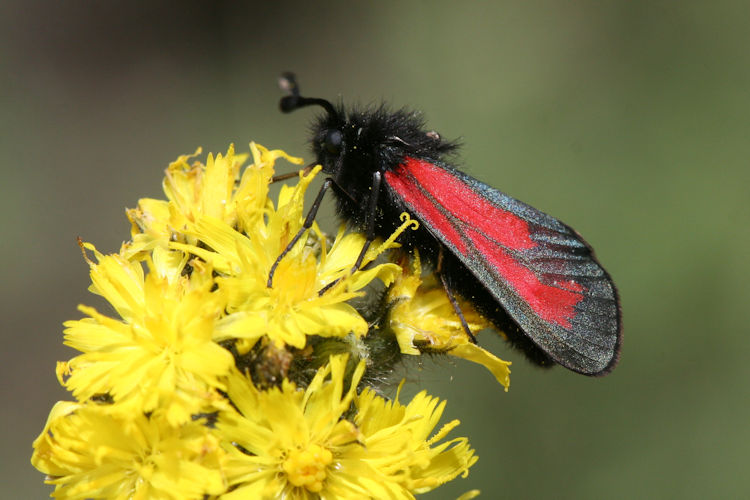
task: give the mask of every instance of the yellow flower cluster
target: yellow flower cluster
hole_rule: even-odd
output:
[[[90,290],[107,300],[116,314],[109,316],[82,305],[83,319],[65,322],[65,344],[81,353],[57,366],[58,379],[77,401],[57,403],[34,447],[32,462],[55,488],[53,496],[66,499],[337,498],[413,498],[463,474],[478,460],[465,438],[444,439],[459,421],[452,421],[432,435],[446,404],[421,392],[406,405],[382,398],[371,384],[370,370],[387,370],[377,346],[385,346],[389,358],[428,350],[446,352],[486,365],[507,388],[509,365],[468,341],[446,297],[432,285],[423,286],[418,257],[410,268],[379,258],[397,246],[396,237],[415,223],[407,218],[393,237],[372,244],[358,270],[352,271],[365,237],[341,228],[332,242],[314,223],[281,260],[268,287],[272,265],[304,225],[304,193],[320,168],[302,170],[295,186],[282,185],[275,204],[268,195],[276,160],[283,158],[298,165],[302,160],[250,143],[250,154],[209,155],[205,164],[183,155],[168,167],[163,185],[167,200],[143,199],[127,214],[132,224],[132,237],[117,254],[103,255],[90,243],[80,243],[92,274]],[[357,304],[377,282],[390,288],[378,321],[369,318]],[[477,331],[487,324],[467,306],[467,318]],[[372,342],[374,336],[391,340]]]

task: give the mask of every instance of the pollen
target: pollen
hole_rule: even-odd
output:
[[[326,468],[333,462],[333,454],[327,449],[315,444],[311,444],[303,449],[294,450],[290,452],[283,464],[283,469],[287,474],[289,482],[295,486],[305,488],[309,491],[315,493],[322,491],[323,487],[323,483],[326,478]]]

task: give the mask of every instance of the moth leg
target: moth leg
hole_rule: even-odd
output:
[[[311,171],[315,164],[311,164],[301,169],[297,170],[284,174],[277,175],[272,177],[270,183],[274,183],[282,181],[296,177],[298,177],[300,173],[304,173],[305,176]]]
[[[370,200],[369,198],[366,225],[366,241],[361,250],[356,262],[351,271],[353,273],[359,269],[366,253],[375,236],[375,223],[377,204],[381,187],[382,175],[380,171],[373,172]]]
[[[312,225],[319,209],[323,198],[326,192],[332,185],[336,186],[334,179],[329,177],[330,178],[326,178],[317,195],[309,211],[301,228],[277,258],[269,272],[267,283],[267,288],[272,288],[273,278],[275,272],[280,262],[299,240],[302,236]]]
[[[373,173],[370,197],[368,201],[368,205],[365,234],[366,240],[353,267],[350,269],[350,275],[359,270],[365,255],[375,237],[375,218],[377,205],[382,179],[382,174],[379,170]],[[340,278],[328,284],[319,291],[320,296],[342,279]]]
[[[443,247],[440,246],[438,255],[438,259],[436,268],[436,272],[442,284],[447,296],[465,331],[469,339],[473,344],[477,344],[476,338],[473,334],[455,297],[452,292],[442,268],[443,258]]]

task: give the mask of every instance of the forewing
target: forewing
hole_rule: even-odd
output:
[[[386,186],[408,206],[429,231],[458,258],[490,292],[533,341],[558,363],[580,373],[594,375],[607,373],[616,363],[620,343],[621,325],[618,297],[612,280],[595,258],[589,245],[573,230],[561,222],[458,171],[423,160],[408,158],[395,169],[385,173]]]

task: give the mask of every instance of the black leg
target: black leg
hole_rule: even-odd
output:
[[[375,237],[375,223],[377,204],[381,187],[382,176],[381,172],[378,171],[373,173],[371,193],[368,205],[368,208],[366,224],[366,241],[351,272],[353,273],[360,268],[363,259],[371,243]]]
[[[316,164],[313,163],[299,170],[287,173],[274,176],[269,183],[274,183],[285,180],[300,176],[299,175],[302,171],[306,177]]]
[[[371,192],[368,203],[368,207],[366,225],[366,240],[355,263],[350,272],[351,275],[360,268],[365,255],[375,237],[375,219],[378,199],[381,185],[382,177],[382,173],[378,171],[373,173]],[[333,286],[341,280],[338,279],[328,284],[319,291],[319,295],[322,295]]]
[[[323,198],[326,192],[335,182],[333,178],[327,178],[324,182],[304,221],[303,225],[291,241],[276,259],[269,272],[267,283],[267,288],[272,288],[273,276],[280,262],[287,253],[291,250],[301,237],[312,225],[315,219],[316,214],[320,207]]]
[[[443,248],[441,245],[438,256],[438,263],[436,271],[438,275],[449,300],[463,327],[469,339],[473,344],[477,344],[476,338],[471,331],[469,326],[457,301],[450,288],[446,278],[442,271],[443,253]]]

